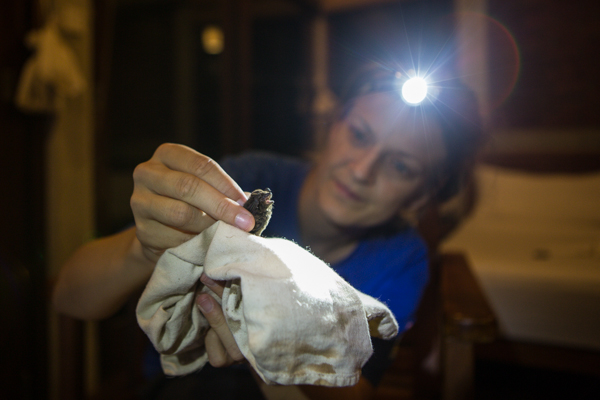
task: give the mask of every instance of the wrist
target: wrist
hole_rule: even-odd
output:
[[[131,238],[128,251],[128,263],[131,269],[135,268],[137,270],[142,274],[147,276],[148,279],[152,273],[160,255],[159,255],[144,247],[137,237],[135,228],[132,228]]]

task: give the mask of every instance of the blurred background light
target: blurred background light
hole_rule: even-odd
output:
[[[224,36],[223,32],[221,28],[215,25],[209,25],[203,30],[202,35],[202,44],[203,48],[206,53],[215,55],[222,53],[224,46]]]

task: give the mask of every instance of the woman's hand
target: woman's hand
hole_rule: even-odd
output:
[[[242,205],[246,199],[246,195],[234,181],[212,159],[185,146],[173,144],[162,144],[156,151],[150,160],[137,166],[134,172],[134,190],[130,201],[136,225],[136,235],[142,246],[144,256],[155,263],[163,252],[184,242],[201,232],[217,220],[221,220],[249,232],[254,225],[254,218]]]
[[[196,303],[211,327],[205,338],[205,346],[210,364],[215,367],[225,367],[245,360],[227,324],[221,307],[211,295],[204,293],[196,296]],[[306,398],[313,400],[330,399],[359,400],[365,400],[374,398],[375,389],[367,379],[361,377],[355,386],[335,388],[311,385],[303,385],[299,386]],[[221,298],[225,281],[214,281],[203,273],[200,278],[201,282]],[[254,373],[257,383],[260,378]]]
[[[238,346],[226,322],[221,306],[208,294],[205,293],[197,295],[196,302],[199,308],[209,323],[211,327],[205,338],[205,346],[210,364],[215,367],[223,367],[243,361],[245,359]],[[203,273],[200,279],[207,287],[220,297],[222,297],[224,282],[218,282],[211,279]]]

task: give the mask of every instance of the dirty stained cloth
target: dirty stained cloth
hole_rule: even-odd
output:
[[[185,375],[201,369],[208,361],[203,339],[210,327],[195,304],[195,297],[202,292],[214,294],[198,280],[203,271],[212,279],[228,281],[222,299],[223,310],[228,324],[243,354],[264,382],[288,385],[307,384],[330,386],[347,386],[356,384],[360,375],[360,370],[372,354],[371,336],[386,339],[394,338],[398,332],[398,325],[392,313],[383,303],[354,289],[327,265],[309,252],[289,240],[254,236],[222,222],[218,222],[195,238],[163,254],[138,303],[137,312],[138,322],[160,354],[163,371],[168,375]]]

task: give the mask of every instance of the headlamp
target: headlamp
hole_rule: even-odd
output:
[[[425,78],[417,76],[408,77],[403,75],[399,72],[396,72],[395,76],[396,82],[396,86],[399,91],[404,102],[410,105],[416,106],[423,102],[427,98],[428,92],[428,85]]]
[[[418,77],[414,77],[409,79],[403,83],[401,90],[402,97],[404,101],[410,104],[415,105],[419,104],[426,98],[428,90],[427,82],[422,78]]]
[[[428,78],[420,76],[413,70],[405,72],[396,71],[389,73],[389,71],[382,76],[368,77],[366,81],[363,81],[358,90],[353,93],[358,95],[362,95],[370,93],[392,91],[396,92],[403,101],[408,105],[413,106],[417,106],[421,104],[426,100],[433,101],[439,92],[438,88],[434,86],[429,86]]]

